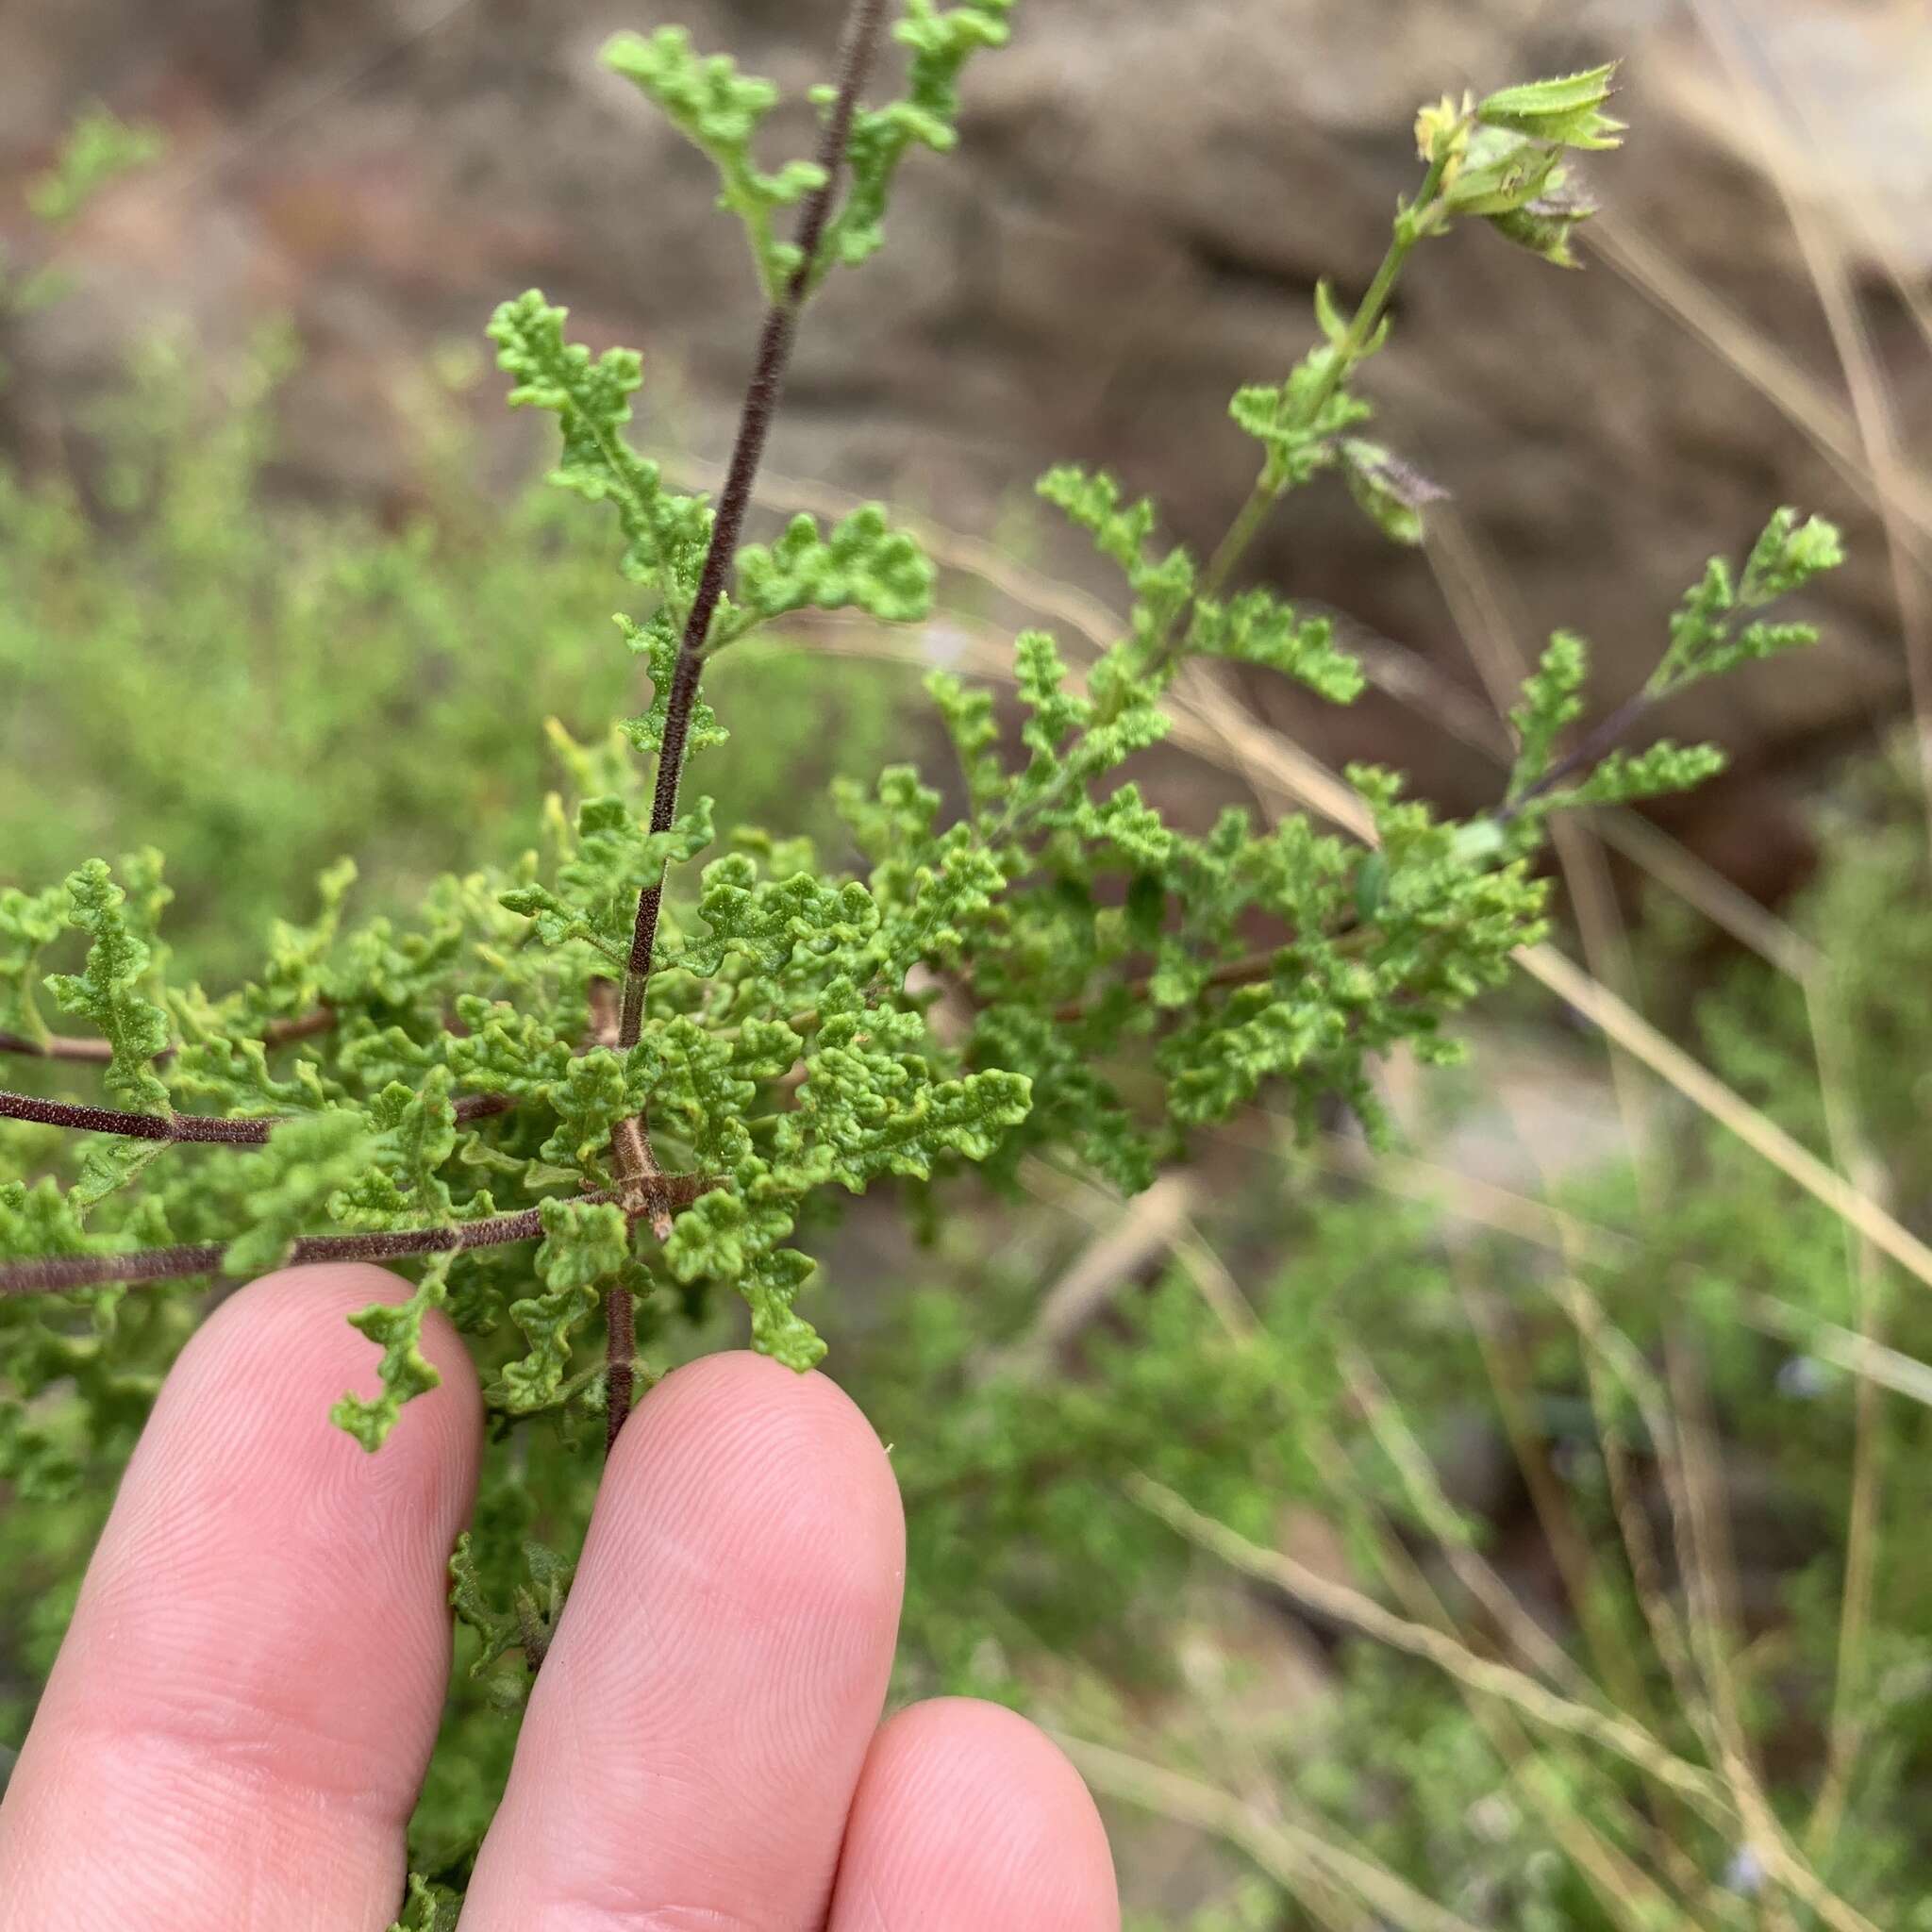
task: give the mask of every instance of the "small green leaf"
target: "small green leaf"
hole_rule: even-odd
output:
[[[810,515],[796,515],[774,545],[745,544],[737,554],[736,607],[729,628],[721,625],[716,642],[725,641],[756,625],[802,609],[858,609],[888,623],[920,622],[930,614],[936,579],[935,568],[914,538],[890,527],[883,508],[870,504],[845,517],[824,538]]]
[[[165,136],[152,124],[123,121],[106,107],[96,105],[84,111],[72,125],[54,169],[28,185],[27,203],[37,218],[55,226],[70,222],[111,182],[156,161],[165,150]]]
[[[778,89],[770,81],[741,74],[729,56],[698,56],[683,27],[664,26],[648,38],[634,32],[618,33],[603,49],[603,63],[637,85],[688,139],[712,160],[722,179],[720,206],[740,216],[767,295],[775,297],[797,263],[796,248],[775,237],[774,214],[797,203],[824,180],[817,163],[796,159],[771,175],[758,167],[753,150],[760,125],[779,101]]]
[[[548,1199],[540,1204],[544,1238],[536,1257],[536,1271],[545,1289],[541,1294],[512,1302],[508,1312],[528,1344],[525,1356],[505,1365],[491,1394],[494,1405],[512,1415],[532,1414],[560,1403],[573,1355],[575,1329],[596,1311],[603,1287],[616,1278],[630,1257],[629,1230],[622,1210],[613,1204]]]
[[[66,923],[91,936],[92,942],[82,974],[51,975],[46,983],[64,1011],[89,1019],[109,1042],[112,1057],[105,1082],[110,1091],[137,1111],[170,1112],[168,1091],[152,1063],[170,1044],[166,1015],[143,992],[152,956],[150,944],[138,934],[125,908],[127,895],[114,883],[106,862],[96,858],[71,874],[66,883],[71,903]]]
[[[375,1303],[348,1317],[349,1324],[382,1348],[377,1373],[382,1393],[371,1400],[345,1392],[331,1411],[331,1420],[372,1453],[380,1449],[400,1418],[403,1405],[441,1385],[440,1374],[421,1350],[423,1324],[432,1308],[445,1305],[451,1256],[433,1257],[414,1292],[402,1304]]]
[[[1581,715],[1589,660],[1587,641],[1573,632],[1560,630],[1553,634],[1536,671],[1524,684],[1521,702],[1509,714],[1518,741],[1518,751],[1507,792],[1507,799],[1518,799],[1542,777],[1551,762],[1555,743],[1563,731]]]

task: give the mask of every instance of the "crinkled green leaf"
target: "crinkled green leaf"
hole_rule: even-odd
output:
[[[681,642],[681,629],[666,607],[641,626],[621,613],[616,620],[629,648],[646,660],[653,686],[653,700],[648,711],[625,721],[621,728],[626,741],[640,753],[654,757],[662,747],[672,685]],[[700,689],[691,713],[686,744],[687,757],[728,741],[729,735]]]
[[[719,204],[742,221],[766,293],[775,296],[797,265],[797,249],[774,233],[774,213],[797,203],[824,178],[820,165],[797,159],[770,174],[758,167],[753,149],[760,125],[779,100],[778,89],[767,80],[741,74],[729,56],[698,56],[683,27],[664,26],[649,37],[624,31],[607,42],[602,57],[606,65],[633,81],[717,167],[723,186]]]
[[[560,946],[576,940],[591,944],[620,969],[628,956],[639,894],[643,886],[661,877],[667,866],[684,863],[712,841],[711,801],[700,797],[668,832],[652,833],[622,798],[607,797],[585,801],[577,813],[574,850],[558,868],[556,889],[533,884],[498,894],[498,902],[508,910],[534,921],[538,936],[546,945]]]
[[[817,1266],[808,1257],[794,1249],[778,1249],[760,1257],[737,1285],[750,1308],[753,1348],[801,1374],[817,1366],[827,1347],[810,1324],[795,1313],[794,1300]]]
[[[152,1063],[170,1045],[166,1015],[143,991],[152,956],[149,943],[140,936],[126,908],[127,895],[114,883],[106,862],[96,858],[71,874],[65,884],[70,901],[67,924],[88,934],[92,942],[82,974],[51,975],[46,983],[63,1010],[91,1021],[110,1045],[112,1057],[105,1080],[109,1091],[136,1110],[166,1114],[170,1109],[168,1091]]]
[[[375,1140],[363,1115],[344,1109],[289,1122],[260,1150],[234,1157],[244,1228],[226,1243],[224,1272],[244,1279],[282,1266],[294,1241],[301,1235],[326,1231],[325,1206],[335,1194],[355,1185],[370,1167]]]
[[[530,1414],[561,1402],[573,1355],[575,1330],[596,1311],[602,1288],[618,1276],[630,1257],[629,1233],[623,1211],[613,1204],[548,1199],[540,1204],[544,1236],[534,1264],[544,1291],[511,1303],[508,1313],[528,1342],[525,1356],[505,1365],[491,1394],[494,1405],[510,1414]]]
[[[429,1068],[419,1090],[392,1081],[371,1100],[367,1119],[372,1138],[370,1169],[330,1201],[332,1218],[346,1226],[380,1230],[444,1225],[456,1218],[455,1204],[439,1172],[455,1153],[458,1135],[447,1067]]]
[[[1687,592],[1670,625],[1670,644],[1646,688],[1658,696],[1709,676],[1723,675],[1746,662],[1815,642],[1818,632],[1812,625],[1752,620],[1749,614],[1800,590],[1842,561],[1842,543],[1835,525],[1816,516],[1800,523],[1797,512],[1786,507],[1775,512],[1753,548],[1738,579],[1722,558],[1711,558],[1702,579]]]
[[[729,956],[747,959],[758,972],[774,975],[784,971],[798,950],[823,957],[841,950],[864,946],[879,926],[879,912],[869,891],[857,880],[835,886],[806,873],[782,880],[758,880],[754,863],[743,854],[731,854],[705,867],[697,914],[708,930],[707,937],[691,939],[664,962],[707,977],[718,973]]]
[[[68,897],[61,888],[51,888],[35,894],[12,887],[0,888],[0,1030],[13,1033],[38,1044],[45,1041],[49,1031],[36,1005],[35,992],[40,981],[38,967],[40,953],[58,940],[66,928],[64,910]]]
[[[1357,661],[1334,644],[1332,623],[1324,618],[1303,619],[1267,590],[1258,588],[1240,594],[1224,604],[1205,600],[1196,605],[1190,635],[1190,647],[1205,654],[1267,666],[1307,685],[1332,703],[1350,704],[1365,687]]]
[[[823,537],[813,517],[800,513],[774,545],[742,545],[736,558],[735,609],[730,626],[719,625],[717,641],[722,641],[756,625],[804,609],[859,609],[887,623],[919,622],[930,614],[936,577],[932,562],[910,534],[890,527],[883,507],[869,504],[848,515]]]
[[[1507,798],[1516,800],[1543,776],[1550,764],[1556,741],[1581,715],[1589,665],[1589,646],[1581,637],[1565,629],[1553,633],[1536,672],[1525,681],[1521,701],[1509,715],[1519,744],[1507,789]]]
[[[914,144],[943,153],[956,143],[959,75],[975,53],[1006,43],[1014,0],[968,0],[968,4],[945,8],[930,0],[906,0],[905,13],[894,28],[895,38],[910,51],[907,96],[878,108],[861,108],[855,120],[847,153],[849,186],[830,225],[818,270],[821,278],[832,263],[859,264],[883,244],[883,220],[898,169]],[[829,105],[830,89],[820,88],[813,94],[823,112]]]
[[[558,1117],[558,1126],[539,1150],[542,1158],[575,1170],[592,1170],[614,1127],[637,1109],[638,1102],[628,1079],[625,1057],[608,1048],[594,1048],[570,1059],[561,1077],[547,1087],[545,1097]]]
[[[565,342],[562,329],[567,313],[533,291],[498,308],[489,326],[502,370],[514,378],[510,405],[544,408],[558,415],[564,447],[552,480],[592,502],[608,501],[615,510],[626,543],[623,565],[625,574],[672,596],[694,589],[710,534],[711,513],[701,498],[665,491],[658,464],[637,456],[623,437],[631,414],[629,398],[641,382],[640,359],[632,350],[611,349],[593,361],[586,346]]]
[[[408,1894],[402,1916],[391,1924],[387,1932],[455,1932],[462,1904],[462,1896],[443,1886],[432,1883],[420,1874],[411,1873],[408,1882]]]
[[[421,1350],[423,1324],[431,1309],[445,1305],[451,1256],[433,1257],[413,1294],[401,1304],[375,1303],[348,1317],[349,1324],[383,1350],[377,1371],[382,1392],[372,1400],[345,1392],[331,1410],[331,1420],[372,1453],[381,1448],[399,1420],[404,1405],[441,1385],[441,1374]]]

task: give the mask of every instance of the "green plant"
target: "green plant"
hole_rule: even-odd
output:
[[[1234,577],[1279,499],[1334,470],[1392,537],[1414,541],[1431,490],[1395,457],[1352,433],[1372,414],[1356,378],[1389,334],[1388,299],[1415,249],[1469,218],[1560,262],[1587,205],[1566,175],[1568,152],[1614,144],[1607,69],[1424,112],[1422,185],[1399,208],[1385,263],[1352,312],[1322,289],[1316,343],[1281,383],[1242,389],[1231,414],[1262,449],[1253,495],[1207,567],[1157,542],[1157,511],[1104,475],[1059,468],[1040,487],[1122,571],[1132,601],[1126,631],[1076,679],[1046,632],[1016,640],[1017,746],[990,694],[941,675],[929,686],[958,754],[957,808],[905,763],[836,793],[861,871],[822,862],[795,819],[776,835],[732,820],[720,857],[713,801],[684,794],[686,765],[724,740],[712,679],[759,629],[805,610],[856,609],[887,624],[925,614],[935,569],[877,508],[744,541],[753,484],[802,311],[824,277],[874,250],[894,174],[914,145],[950,146],[958,78],[972,55],[1005,39],[1011,0],[906,8],[907,94],[880,109],[860,104],[885,9],[858,0],[813,159],[763,173],[751,144],[774,93],[668,30],[615,42],[608,57],[715,159],[770,301],[731,465],[716,504],[676,491],[626,440],[639,358],[571,344],[563,312],[534,292],[502,306],[490,326],[515,404],[555,413],[563,442],[556,481],[614,513],[642,614],[620,621],[654,692],[613,744],[570,754],[578,802],[543,811],[538,848],[436,880],[412,917],[348,920],[349,870],[325,872],[312,918],[276,923],[257,975],[218,995],[175,972],[159,922],[170,896],[156,853],[77,867],[62,886],[0,891],[0,1044],[31,1061],[98,1061],[111,1108],[29,1091],[0,1094],[12,1179],[0,1186],[1,1453],[8,1478],[58,1504],[125,1450],[154,1381],[194,1320],[208,1280],[328,1256],[405,1262],[415,1293],[357,1319],[381,1354],[381,1398],[341,1401],[336,1419],[373,1451],[433,1374],[417,1348],[425,1314],[441,1307],[474,1341],[502,1437],[455,1574],[466,1669],[416,1834],[420,1869],[458,1882],[491,1805],[531,1663],[519,1609],[555,1604],[594,1479],[586,1441],[615,1440],[646,1363],[722,1326],[730,1293],[748,1305],[753,1345],[801,1370],[824,1347],[797,1304],[816,1267],[808,1245],[845,1196],[898,1183],[911,1213],[936,1221],[964,1169],[1008,1187],[1030,1160],[1076,1163],[1129,1193],[1184,1158],[1194,1136],[1279,1094],[1306,1125],[1337,1106],[1379,1127],[1371,1065],[1393,1047],[1454,1058],[1448,1024],[1544,930],[1544,888],[1530,868],[1552,810],[1639,799],[1699,780],[1719,762],[1711,747],[1621,749],[1642,706],[1559,750],[1584,702],[1583,648],[1560,634],[1523,695],[1517,771],[1493,812],[1447,822],[1374,768],[1349,774],[1375,834],[1365,847],[1294,815],[1266,827],[1230,811],[1204,837],[1175,829],[1124,770],[1170,730],[1169,694],[1219,659],[1267,665],[1343,704],[1361,681],[1324,623]],[[1837,560],[1829,526],[1778,512],[1734,585],[1720,565],[1689,597],[1645,706],[1686,678],[1809,639],[1755,613]],[[1049,1434],[1149,1447],[1191,1362],[1175,1329],[1125,1355],[1129,1401],[1049,1417]],[[1226,1398],[1266,1421],[1307,1361],[1290,1305],[1280,1346],[1251,1356]],[[974,1440],[1009,1473],[1029,1428],[1022,1407],[980,1417],[981,1438],[933,1441],[937,1486],[973,1478]],[[966,1640],[935,1622],[923,1641],[937,1657]],[[42,991],[91,1033],[57,1034]]]

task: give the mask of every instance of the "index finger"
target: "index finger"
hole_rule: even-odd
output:
[[[329,1407],[347,1388],[372,1389],[376,1354],[343,1318],[372,1301],[401,1299],[407,1285],[378,1269],[355,1266],[286,1270],[237,1293],[194,1337],[168,1376],[89,1569],[72,1625],[0,1809],[0,1932],[181,1932],[181,1928],[274,1926],[277,1932],[375,1932],[392,1919],[404,1882],[405,1827],[434,1738],[449,1665],[446,1560],[473,1489],[481,1429],[475,1378],[462,1341],[440,1317],[425,1326],[425,1347],[445,1385],[409,1406],[390,1442],[373,1457],[329,1422]]]

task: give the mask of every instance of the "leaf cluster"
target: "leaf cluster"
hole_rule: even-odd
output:
[[[1058,467],[1039,487],[1122,575],[1128,615],[1118,639],[1078,661],[1045,629],[1014,640],[1012,703],[941,673],[928,682],[958,774],[898,762],[834,788],[838,850],[824,858],[794,810],[774,834],[678,791],[682,764],[724,743],[694,677],[766,626],[811,611],[915,624],[933,608],[938,571],[877,507],[736,542],[736,507],[675,489],[631,440],[641,358],[571,341],[563,310],[534,291],[499,308],[488,329],[513,404],[556,417],[559,489],[613,513],[624,641],[651,676],[653,702],[590,746],[552,731],[572,784],[531,815],[531,842],[468,855],[398,911],[355,906],[352,867],[324,872],[310,919],[276,922],[248,973],[212,991],[161,943],[169,890],[152,852],[0,895],[0,1016],[47,1080],[100,1059],[108,1092],[144,1118],[273,1124],[244,1150],[105,1132],[99,1111],[62,1102],[85,1138],[67,1142],[31,1108],[0,1126],[0,1474],[53,1496],[124,1447],[210,1274],[257,1274],[329,1241],[406,1263],[409,1292],[352,1318],[374,1350],[375,1396],[343,1395],[334,1420],[373,1453],[438,1378],[422,1344],[431,1315],[453,1322],[476,1355],[504,1463],[453,1575],[475,1690],[450,1718],[479,1765],[503,1757],[479,1726],[516,1705],[562,1604],[585,1488],[581,1450],[622,1418],[617,1390],[672,1355],[737,1312],[756,1347],[800,1372],[819,1361],[816,1236],[851,1196],[891,1191],[940,1224],[966,1169],[1000,1191],[1040,1168],[1076,1168],[1130,1195],[1188,1157],[1201,1133],[1260,1108],[1383,1133],[1375,1069],[1398,1049],[1441,1063],[1462,1051],[1456,1022],[1548,927],[1537,858],[1549,809],[1646,796],[1703,775],[1708,753],[1562,741],[1586,704],[1585,647],[1559,632],[1515,713],[1523,756],[1494,812],[1455,821],[1367,764],[1346,774],[1369,836],[1231,808],[1204,828],[1160,795],[1147,755],[1171,732],[1176,686],[1238,662],[1345,705],[1364,682],[1326,621],[1235,575],[1278,499],[1334,468],[1392,539],[1415,542],[1437,486],[1356,430],[1373,412],[1352,383],[1389,334],[1390,296],[1413,249],[1460,216],[1549,222],[1564,152],[1612,145],[1607,70],[1424,114],[1424,183],[1398,211],[1383,268],[1352,313],[1321,288],[1314,345],[1280,382],[1244,386],[1230,411],[1263,450],[1255,494],[1224,545],[1205,559],[1163,537],[1160,509],[1103,473]],[[1281,1296],[1251,1347],[1203,1332],[1197,1302],[1170,1285],[1097,1357],[1096,1385],[1042,1391],[1020,1374],[976,1379],[958,1299],[921,1313],[908,1398],[959,1394],[946,1414],[908,1418],[907,1482],[938,1575],[992,1547],[1012,1553],[915,1622],[933,1669],[987,1683],[976,1635],[1031,1607],[1041,1627],[1119,1618],[1174,1560],[1169,1539],[1091,1503],[1091,1470],[1132,1460],[1238,1524],[1315,1481],[1308,1428],[1341,1409],[1327,1321],[1359,1307],[1359,1227],[1324,1298]],[[867,257],[906,156],[954,143],[965,64],[1008,35],[1009,0],[943,8],[906,0],[906,96],[857,111],[839,185],[813,162],[764,169],[754,150],[778,95],[674,30],[615,41],[606,56],[713,159],[781,323],[833,265]],[[1684,603],[1647,700],[1803,639],[1757,614],[1838,560],[1829,526],[1780,512],[1735,581],[1718,565]],[[440,1878],[459,1864],[494,1799],[484,1774],[446,1801],[461,1827],[418,1869]],[[79,1300],[33,1290],[52,1262],[173,1281]],[[838,186],[819,258],[806,265],[775,232],[777,212]],[[1071,1594],[1022,1575],[1035,1538],[1092,1558]],[[419,1878],[401,1925],[443,1925],[444,1891]],[[53,1036],[40,993],[88,1034]]]

